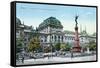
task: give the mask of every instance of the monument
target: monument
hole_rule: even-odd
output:
[[[79,37],[78,28],[78,24],[77,20],[79,16],[76,15],[75,18],[75,23],[76,21],[75,28],[75,37],[74,41],[75,40],[73,48],[72,46],[72,51],[75,52],[81,52],[81,48],[79,42]]]

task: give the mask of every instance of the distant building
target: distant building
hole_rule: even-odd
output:
[[[80,43],[82,47],[83,45],[83,47],[87,45],[88,45],[89,42],[92,41],[96,42],[96,35],[92,36],[94,35],[90,35],[85,31],[87,30],[83,30],[80,34]]]

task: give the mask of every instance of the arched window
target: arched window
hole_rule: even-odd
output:
[[[47,42],[47,37],[45,35],[45,42]]]
[[[58,36],[58,42],[60,42],[60,36]]]
[[[53,40],[53,35],[52,38]]]
[[[40,41],[43,42],[43,40]]]
[[[55,42],[57,38],[55,34]]]
[[[62,39],[62,43],[63,41],[63,35],[61,39]]]

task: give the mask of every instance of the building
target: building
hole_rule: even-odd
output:
[[[96,35],[90,35],[85,31],[87,30],[83,30],[80,34],[80,38],[79,36],[80,40],[80,43],[81,47],[87,46],[88,45],[90,41],[94,41],[96,44]]]
[[[65,41],[65,33],[63,31],[63,27],[60,21],[54,17],[50,17],[48,18],[41,23],[38,28],[38,30],[40,34],[41,45],[46,46],[50,46],[51,44],[50,43],[52,43],[53,46],[55,44],[61,42],[59,43],[64,43]]]
[[[23,41],[23,46],[24,50],[26,50],[29,42],[31,38],[31,36],[32,38],[35,31],[32,26],[30,26],[24,25],[24,22],[23,23],[23,24],[22,24],[20,19],[16,18],[16,39],[22,39]]]
[[[50,17],[46,19],[40,24],[39,25],[37,28],[39,36],[41,46],[46,46],[48,47],[54,45],[58,43],[63,43],[67,44],[68,43],[73,47],[75,42],[75,38],[74,40],[75,36],[75,32],[73,31],[68,31],[66,27],[66,31],[63,30],[63,26],[59,20],[54,17]],[[28,44],[30,40],[34,35],[35,31],[36,33],[36,28],[35,30],[32,26],[28,26],[23,23],[22,25],[21,21],[17,18],[16,19],[16,38],[23,38],[24,42],[23,40],[24,49],[27,48]],[[85,31],[87,30],[83,30],[83,31],[79,33],[79,43],[81,47],[83,47],[87,45],[90,41],[94,40],[96,43],[96,35],[90,35]]]

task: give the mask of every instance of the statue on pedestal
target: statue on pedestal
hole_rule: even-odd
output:
[[[76,22],[75,27],[75,44],[72,50],[74,51],[72,52],[81,52],[81,48],[79,44],[79,39],[78,34],[79,36],[78,29],[78,24],[77,20],[79,16],[76,15],[75,18],[75,24]]]

